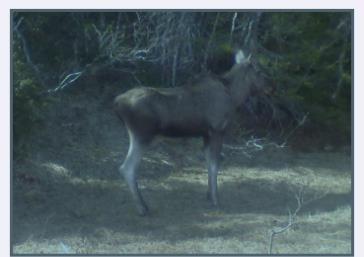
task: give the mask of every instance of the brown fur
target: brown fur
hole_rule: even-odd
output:
[[[235,65],[231,70],[221,77],[207,74],[181,87],[169,88],[136,87],[118,96],[115,100],[115,110],[120,118],[124,121],[130,135],[130,147],[126,159],[121,167],[121,171],[127,181],[140,215],[145,215],[148,209],[138,189],[135,176],[135,171],[140,160],[144,144],[148,144],[156,135],[179,137],[200,137],[204,138],[206,158],[208,162],[209,180],[208,198],[212,200],[214,205],[218,205],[217,196],[217,182],[218,160],[220,155],[223,134],[235,110],[249,95],[253,91],[260,91],[267,86],[265,79],[257,77],[257,73],[249,59]]]

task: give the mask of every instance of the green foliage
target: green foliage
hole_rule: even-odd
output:
[[[31,66],[25,55],[21,40],[14,32],[13,52],[14,142],[18,149],[22,149],[33,130],[41,127],[44,112],[52,98],[42,93],[55,87],[66,75],[76,71],[80,71],[90,64],[97,67],[86,75],[92,81],[98,70],[106,71],[106,83],[117,83],[107,72],[107,68],[111,67],[113,73],[128,74],[128,81],[134,81],[133,85],[142,84],[155,87],[168,86],[181,84],[192,76],[207,68],[216,73],[221,73],[227,70],[232,60],[231,55],[236,47],[246,47],[254,52],[256,58],[266,74],[273,78],[276,85],[276,97],[297,106],[305,113],[309,112],[309,120],[321,130],[329,130],[350,139],[351,96],[351,14],[347,12],[269,12],[259,14],[255,12],[238,13],[230,12],[143,12],[103,13],[61,12],[57,13],[15,12],[13,16],[15,24],[23,18],[19,28],[27,40],[32,61],[39,69],[40,75]],[[149,49],[143,58],[135,58],[132,51]],[[103,82],[98,81],[88,86],[94,87]],[[120,83],[124,88],[131,87],[124,82]],[[46,85],[40,81],[40,77],[44,79]]]
[[[41,129],[41,125],[43,121],[43,112],[49,103],[50,99],[41,95],[42,90],[44,90],[32,73],[22,58],[18,58],[18,52],[14,50],[13,73],[13,128],[13,144],[16,158],[21,158],[25,157],[30,147],[28,141],[31,136],[34,129]]]
[[[346,13],[272,13],[269,15],[265,15],[260,25],[261,27],[260,39],[265,48],[275,53],[277,58],[262,57],[263,63],[268,66],[275,79],[279,84],[279,95],[294,101],[299,101],[309,115],[311,122],[316,124],[320,129],[343,135],[350,139],[350,124],[351,100],[350,96],[351,84],[351,36],[350,15]]]

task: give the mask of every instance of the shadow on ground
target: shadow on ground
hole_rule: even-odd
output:
[[[270,214],[279,215],[287,215],[287,208],[294,210],[297,204],[293,192],[298,191],[299,187],[287,181],[278,183],[264,179],[246,179],[242,178],[221,183],[219,188],[221,208],[217,210],[211,207],[206,198],[206,183],[190,180],[186,181],[172,178],[172,172],[159,177],[152,174],[148,178],[141,181],[142,191],[151,209],[151,214],[147,217],[138,217],[124,182],[119,180],[82,179],[64,174],[56,179],[35,178],[34,180],[17,182],[14,188],[13,201],[13,229],[12,237],[15,244],[23,242],[29,238],[48,239],[66,236],[99,235],[105,229],[117,232],[122,232],[138,235],[152,234],[153,240],[167,240],[171,242],[180,240],[229,235],[237,233],[241,236],[245,232],[255,228],[254,222],[246,223],[242,221],[237,230],[232,230],[223,226],[212,228],[204,225],[217,221],[224,215],[249,215],[253,216]],[[300,213],[324,212],[334,210],[342,206],[351,205],[351,193],[336,194],[328,193],[305,206]],[[196,176],[207,179],[207,174],[200,170]],[[307,198],[315,197],[308,194]]]

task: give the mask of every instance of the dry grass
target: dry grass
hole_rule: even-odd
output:
[[[168,155],[162,151],[155,151],[144,158],[142,166],[140,183],[145,197],[151,208],[151,216],[142,218],[137,216],[125,183],[121,180],[76,177],[63,166],[50,163],[38,165],[34,164],[33,180],[17,181],[14,186],[13,237],[13,254],[20,254],[207,254],[266,254],[269,246],[269,232],[273,227],[283,225],[288,221],[287,208],[295,210],[295,193],[304,188],[306,203],[298,215],[297,224],[287,231],[276,236],[272,253],[287,254],[351,254],[351,169],[350,158],[344,155],[327,153],[297,154],[285,152],[278,153],[266,152],[256,156],[254,160],[248,160],[236,155],[229,155],[225,159],[219,179],[221,208],[217,210],[211,208],[206,200],[207,178],[203,160],[199,157],[192,158],[195,146],[188,147]]]

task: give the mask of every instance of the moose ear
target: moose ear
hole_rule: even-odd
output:
[[[243,51],[242,50],[238,50],[236,54],[235,55],[235,60],[236,64],[245,63],[247,64],[251,62],[250,61],[252,54],[250,54],[248,55],[250,56],[246,57]]]
[[[242,50],[238,50],[236,54],[235,55],[235,60],[236,64],[240,64],[240,63],[244,62],[245,58],[244,52]]]

